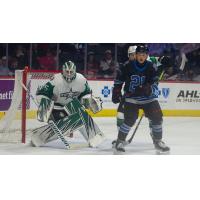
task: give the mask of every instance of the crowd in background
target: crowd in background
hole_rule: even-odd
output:
[[[0,44],[0,76],[13,76],[16,69],[22,69],[26,66],[31,66],[31,69],[40,70],[61,70],[63,63],[67,60],[71,60],[77,64],[77,71],[83,73],[88,78],[98,79],[99,78],[114,78],[115,74],[117,68],[128,59],[127,52],[128,47],[137,44],[133,43],[129,44],[125,43],[118,44],[108,43],[104,44],[100,43],[84,44],[75,43],[49,44]],[[164,79],[169,80],[196,81],[200,81],[200,44],[194,44],[190,43],[186,44],[162,43],[152,43],[148,44],[150,56],[160,57],[164,56],[168,58],[167,63],[168,67]]]

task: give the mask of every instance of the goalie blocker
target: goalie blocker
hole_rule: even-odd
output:
[[[103,140],[104,136],[97,125],[85,109],[86,108],[90,109],[94,114],[102,110],[102,102],[100,98],[90,95],[86,95],[81,99],[84,106],[75,98],[69,98],[65,106],[63,107],[54,106],[54,102],[47,98],[48,97],[40,96],[36,99],[40,101],[37,116],[39,121],[43,121],[48,123],[49,119],[53,120],[60,131],[62,132],[63,136],[69,135],[73,131],[79,130],[80,132],[88,143],[89,146],[94,147],[98,146]],[[51,141],[58,139],[58,136],[54,132],[49,124],[45,125],[32,131],[32,144],[35,146],[41,146]]]

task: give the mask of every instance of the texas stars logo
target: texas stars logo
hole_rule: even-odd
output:
[[[80,92],[76,91],[72,91],[72,87],[69,92],[62,93],[61,92],[60,97],[66,97],[66,99],[76,97],[80,95]]]

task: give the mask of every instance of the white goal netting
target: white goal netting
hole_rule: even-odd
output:
[[[31,71],[23,70],[16,70],[15,75],[14,89],[11,103],[9,109],[5,113],[4,117],[0,121],[0,142],[15,143],[21,143],[21,142],[25,143],[25,141],[29,141],[31,131],[41,125],[35,118],[34,113],[36,113],[36,104],[35,107],[35,111],[31,110],[31,104],[35,104],[35,101],[34,103],[36,89],[40,84],[44,84],[46,82],[52,77],[54,73],[52,72]]]

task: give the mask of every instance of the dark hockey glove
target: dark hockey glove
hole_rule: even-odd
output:
[[[152,89],[150,84],[149,83],[145,83],[147,84],[140,86],[135,89],[135,95],[140,96],[150,96],[152,93]]]
[[[112,93],[112,102],[115,104],[119,103],[121,101],[122,97],[121,90],[121,86],[114,86]]]

